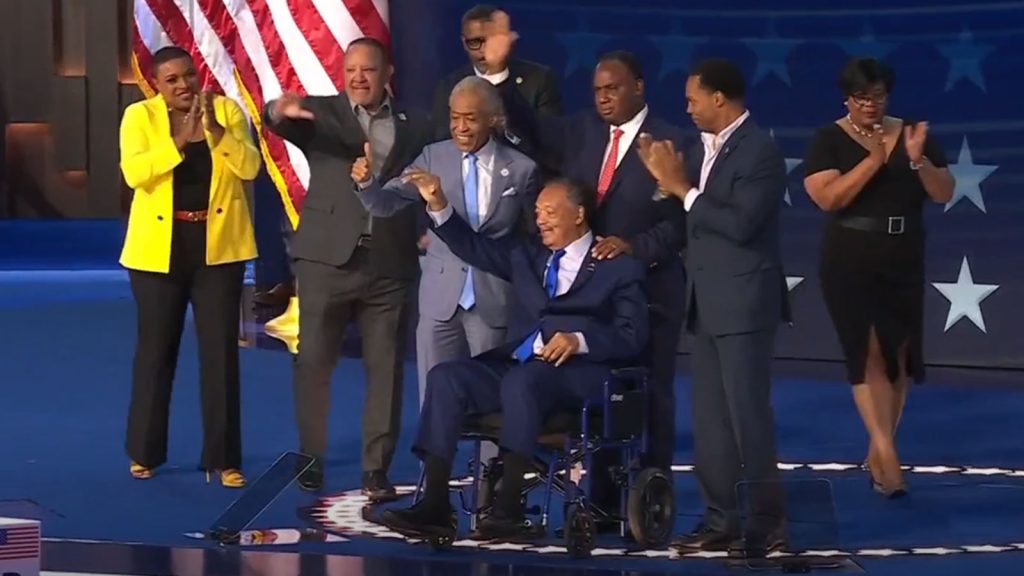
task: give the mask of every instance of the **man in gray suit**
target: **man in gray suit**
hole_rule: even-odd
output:
[[[409,292],[417,277],[416,210],[395,211],[386,218],[370,217],[356,196],[349,176],[354,159],[361,156],[364,144],[371,144],[379,153],[370,169],[385,179],[394,176],[419,154],[432,135],[428,118],[400,109],[384,90],[393,72],[382,44],[371,38],[361,38],[350,43],[344,57],[346,92],[335,96],[300,97],[291,93],[267,104],[264,115],[267,128],[299,147],[309,161],[311,177],[291,255],[294,259],[299,300],[299,346],[294,365],[295,414],[301,450],[318,459],[299,479],[300,488],[312,491],[320,489],[323,482],[323,459],[327,450],[327,418],[330,401],[330,383],[348,322],[358,321],[367,380],[362,433],[362,493],[373,502],[395,499],[397,494],[387,475],[399,435],[402,403],[404,347],[409,306]]]
[[[539,186],[537,166],[531,159],[493,137],[500,124],[503,113],[501,100],[496,88],[486,80],[473,76],[462,79],[452,90],[450,98],[450,139],[427,146],[405,172],[424,171],[440,176],[443,189],[449,192],[453,209],[476,231],[493,238],[516,234],[532,234],[535,230],[533,210]],[[471,267],[460,259],[431,231],[425,256],[422,260],[419,299],[420,318],[416,333],[420,400],[424,398],[427,371],[439,363],[479,354],[504,342],[507,324],[506,313],[511,285],[500,278]],[[406,175],[381,185],[366,169],[368,159],[372,162],[374,150],[368,145],[365,156],[353,166],[353,178],[358,184],[358,196],[373,216],[387,216],[412,205],[420,206],[422,201],[415,186],[406,182]]]
[[[726,551],[740,542],[748,553],[773,549],[782,545],[782,508],[770,391],[774,339],[778,324],[789,316],[785,278],[780,257],[779,214],[786,185],[785,159],[769,135],[752,121],[744,103],[744,83],[740,71],[729,61],[714,59],[703,62],[692,71],[686,86],[688,112],[701,133],[703,144],[688,163],[669,141],[652,143],[649,137],[641,139],[640,156],[663,190],[681,199],[687,212],[688,331],[695,335],[692,356],[693,384],[692,402],[696,472],[707,510],[696,530],[675,542],[683,550]],[[745,529],[741,528],[737,484],[743,480],[750,484],[751,517]]]

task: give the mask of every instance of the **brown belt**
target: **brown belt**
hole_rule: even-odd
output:
[[[175,211],[173,216],[175,220],[194,222],[206,221],[208,218],[208,211],[205,210],[201,211]]]

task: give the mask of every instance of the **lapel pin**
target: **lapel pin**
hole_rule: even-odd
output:
[[[592,261],[588,263],[587,269],[589,272],[593,272],[596,270],[596,266],[594,262]]]
[[[523,79],[521,76],[517,76],[515,80],[516,84],[521,84],[523,83]]]
[[[406,114],[403,112],[399,112],[397,116],[400,121],[404,121],[408,118],[406,118]]]
[[[500,172],[500,175],[504,177],[507,177],[509,174],[509,170],[506,168],[502,168]]]

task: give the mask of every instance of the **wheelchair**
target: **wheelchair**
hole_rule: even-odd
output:
[[[647,377],[646,368],[632,367],[613,370],[605,382],[602,398],[586,402],[581,411],[555,413],[548,417],[538,438],[534,461],[534,470],[523,489],[523,502],[534,489],[544,489],[543,504],[526,509],[527,517],[540,515],[537,532],[547,531],[553,491],[562,496],[564,503],[563,540],[568,553],[573,558],[587,558],[596,546],[598,521],[619,523],[621,537],[631,537],[641,548],[659,548],[667,545],[674,529],[675,505],[671,471],[641,466],[639,457],[646,452],[648,442]],[[460,441],[473,443],[468,485],[454,481],[452,490],[459,494],[461,512],[469,517],[471,530],[491,510],[502,476],[501,464],[495,458],[487,463],[481,462],[481,445],[486,441],[497,443],[501,429],[501,413],[470,417],[464,422]],[[608,473],[620,495],[620,510],[605,510],[590,500],[591,478],[597,473]],[[594,456],[600,451],[615,451],[619,454],[618,464],[607,470],[594,470]],[[429,543],[434,549],[445,549],[452,545],[452,538],[436,538]],[[413,500],[419,501],[424,481],[422,471]],[[581,482],[572,480],[572,470],[582,464]]]

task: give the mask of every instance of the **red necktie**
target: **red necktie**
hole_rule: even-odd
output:
[[[619,142],[623,133],[622,129],[616,128],[613,132],[611,146],[600,174],[597,189],[597,204],[601,204],[609,188],[615,172],[618,156],[618,152]]]

